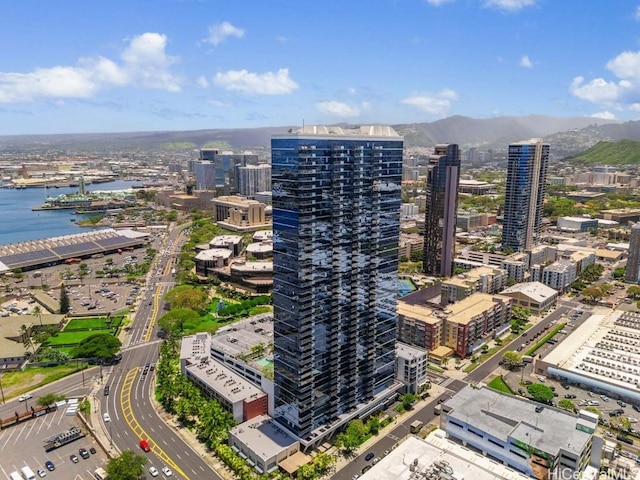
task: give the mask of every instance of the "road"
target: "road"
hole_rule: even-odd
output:
[[[100,411],[109,413],[111,420],[105,423],[102,417],[99,426],[119,451],[129,449],[147,456],[149,461],[146,467],[155,466],[158,470],[165,465],[174,470],[174,478],[189,480],[204,478],[222,480],[200,456],[176,432],[173,427],[167,425],[154,409],[150,399],[154,395],[153,370],[143,376],[143,366],[154,364],[158,361],[161,340],[157,337],[157,320],[163,313],[165,293],[174,286],[172,268],[180,245],[182,231],[187,225],[172,229],[152,268],[146,288],[142,294],[138,310],[128,332],[128,338],[123,349],[123,357],[120,363],[109,368],[107,375],[110,391],[106,397],[102,389],[95,394],[100,404]],[[139,445],[141,439],[147,440],[152,449],[149,453],[143,453]]]

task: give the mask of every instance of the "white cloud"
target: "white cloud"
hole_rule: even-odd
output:
[[[205,76],[199,76],[196,81],[197,84],[202,88],[207,88],[209,87],[209,83]]]
[[[290,77],[288,68],[278,69],[277,73],[269,72],[261,74],[253,73],[246,70],[232,70],[221,73],[217,73],[214,79],[214,83],[228,90],[238,91],[251,94],[262,95],[278,95],[291,93],[298,88],[297,83]]]
[[[28,73],[0,72],[0,103],[32,102],[42,98],[58,99],[69,98],[89,98],[102,89],[112,87],[136,86],[174,91],[180,90],[179,80],[171,74],[169,67],[175,62],[174,58],[168,56],[165,51],[167,40],[166,36],[155,33],[145,33],[132,39],[121,55],[121,63],[102,57],[79,59],[76,66],[56,66],[48,68],[40,68]]]
[[[603,112],[599,112],[589,115],[589,117],[602,119],[611,120],[615,120],[616,118],[615,114],[609,111],[601,111]]]
[[[358,106],[338,101],[322,101],[315,104],[316,109],[322,113],[343,118],[349,118],[356,117],[360,114],[361,110]],[[364,107],[368,109],[369,105],[365,103]]]
[[[426,0],[428,4],[429,4],[433,6],[438,6],[455,1],[456,0]]]
[[[458,96],[456,92],[450,89],[444,89],[434,94],[420,94],[414,95],[402,100],[402,103],[416,107],[425,112],[435,116],[444,117],[448,112],[453,101],[458,99]]]
[[[520,66],[524,67],[525,68],[533,68],[533,64],[527,55],[523,55],[521,58],[520,62]]]
[[[635,20],[640,21],[640,6],[637,6],[636,9],[634,16],[634,18]]]
[[[211,25],[208,30],[209,36],[204,41],[214,46],[216,46],[223,42],[230,37],[242,38],[244,36],[245,30],[234,26],[229,22],[226,21],[219,24]]]
[[[537,0],[485,0],[485,7],[491,8],[495,8],[501,10],[512,12],[517,11],[529,6],[535,5]]]
[[[640,96],[640,52],[625,51],[606,63],[606,67],[616,78],[612,79],[596,78],[586,82],[583,76],[575,77],[568,90],[578,98],[609,108],[625,109],[634,110],[634,106]]]

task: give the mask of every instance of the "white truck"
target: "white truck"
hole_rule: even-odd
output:
[[[94,472],[94,476],[96,479],[97,480],[107,480],[107,472],[102,467],[98,467]]]

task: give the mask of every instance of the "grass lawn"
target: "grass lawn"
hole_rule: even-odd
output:
[[[488,387],[492,388],[501,392],[511,394],[513,395],[513,391],[510,388],[504,381],[502,376],[500,375],[501,376],[496,376],[492,381],[488,383]]]
[[[2,377],[2,382],[4,393],[7,398],[18,396],[35,388],[51,383],[88,366],[84,363],[79,364],[79,369],[75,362],[73,363],[51,367],[28,367],[23,371],[13,371],[4,373]]]
[[[427,363],[427,368],[436,372],[440,373],[444,373],[444,369],[430,363],[428,365]]]
[[[97,334],[104,333],[104,331],[96,330],[92,331],[64,332],[59,333],[54,336],[49,337],[46,343],[47,346],[66,345],[73,345],[77,344],[84,339]]]
[[[77,330],[92,329],[110,329],[110,320],[105,317],[99,318],[92,318],[72,319],[67,325],[64,330],[65,331]]]

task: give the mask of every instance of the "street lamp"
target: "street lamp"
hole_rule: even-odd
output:
[[[112,449],[113,447],[113,440],[112,431],[112,427],[110,424],[109,429],[110,445]]]
[[[2,378],[2,374],[0,374],[0,393],[2,397],[2,403],[5,404],[4,392],[3,391],[1,379]]]

